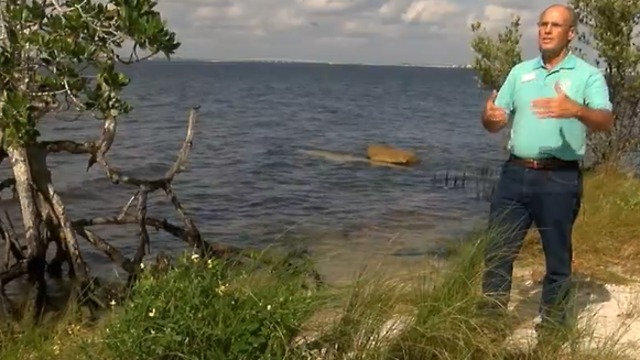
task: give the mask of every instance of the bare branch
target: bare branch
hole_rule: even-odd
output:
[[[180,150],[176,161],[167,173],[166,172],[165,178],[171,180],[175,177],[175,175],[183,171],[186,167],[186,162],[187,162],[189,153],[192,147],[193,141],[194,131],[194,127],[196,119],[196,112],[198,108],[193,108],[190,112],[188,122],[186,137]]]
[[[7,270],[0,273],[0,285],[4,286],[15,279],[23,275],[27,274],[27,264],[28,266],[27,260],[23,260],[14,264]]]
[[[149,193],[159,189],[163,189],[167,187],[173,179],[174,176],[185,168],[188,155],[191,148],[194,131],[193,130],[197,116],[196,113],[199,107],[193,107],[190,113],[186,137],[177,159],[164,178],[147,180],[145,179],[139,179],[122,174],[109,165],[106,159],[106,153],[113,142],[116,129],[116,120],[112,118],[106,120],[103,129],[96,156],[96,161],[100,163],[106,170],[108,176],[112,183],[117,184],[125,184],[140,187],[145,186]]]
[[[0,230],[3,230],[1,235],[6,243],[8,248],[13,256],[18,261],[24,260],[26,257],[21,248],[12,222],[7,211],[5,211],[5,215],[6,219],[8,225],[5,225],[0,219]]]
[[[44,147],[48,153],[52,153],[67,152],[73,154],[93,154],[96,150],[96,145],[94,141],[88,141],[81,143],[69,140],[61,140],[59,141],[44,141],[39,144]]]
[[[140,190],[139,190],[134,193],[134,194],[123,208],[118,216],[118,218],[122,218],[127,215],[129,209],[131,205],[138,197],[140,193]]]
[[[110,216],[104,217],[97,217],[89,219],[80,219],[73,221],[73,227],[79,227],[97,226],[106,225],[115,225],[138,224],[139,220],[136,216],[126,215],[121,217]],[[172,224],[165,219],[162,220],[149,217],[146,220],[146,225],[153,227],[157,230],[161,229],[178,238],[183,238],[185,232],[183,228]]]
[[[119,265],[130,274],[134,274],[138,271],[139,267],[136,268],[136,265],[127,258],[116,248],[111,245],[105,240],[91,231],[82,226],[75,226],[75,231],[98,249],[104,253],[114,262]]]
[[[118,217],[114,216],[108,217],[99,217],[88,219],[80,219],[73,221],[74,228],[78,228],[91,226],[112,225],[116,225],[139,224],[139,219],[135,216],[128,215],[123,217]],[[163,230],[172,235],[187,242],[191,245],[187,238],[187,232],[182,228],[169,222],[165,219],[160,220],[156,218],[147,217],[145,222],[147,227],[151,227],[159,230]],[[207,256],[222,257],[241,253],[241,249],[233,246],[221,244],[211,244],[200,238],[200,243],[203,248],[203,251]]]
[[[145,254],[145,247],[149,249],[149,235],[146,228],[147,201],[147,189],[143,187],[139,192],[138,201],[137,212],[138,220],[140,228],[140,241],[138,249],[134,258],[134,261],[137,265],[141,262]]]
[[[67,214],[63,203],[59,195],[52,184],[49,182],[47,188],[50,201],[56,217],[64,234],[64,238],[67,251],[73,265],[74,270],[81,280],[84,281],[88,280],[89,274],[86,264],[82,258],[80,249],[70,220]]]
[[[186,231],[185,235],[185,239],[189,244],[191,246],[205,252],[207,251],[207,246],[203,242],[203,240],[199,231],[192,220],[187,215],[171,186],[165,187],[165,192],[170,199],[176,210],[180,216],[183,221]]]

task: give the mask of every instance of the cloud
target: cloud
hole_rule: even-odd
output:
[[[494,31],[500,29],[509,24],[514,15],[519,15],[521,18],[521,24],[525,24],[529,21],[533,14],[531,11],[525,10],[521,10],[519,11],[513,8],[503,6],[494,4],[489,4],[484,6],[481,12],[469,14],[467,19],[467,23],[469,26],[472,22],[479,21],[490,31]]]
[[[360,1],[350,0],[298,0],[298,3],[302,5],[305,8],[309,10],[323,12],[330,12],[343,11],[351,8],[357,5]]]
[[[454,14],[460,10],[460,7],[450,2],[443,0],[418,0],[413,2],[412,2],[402,15],[402,20],[407,23],[415,22],[424,23],[429,23],[436,22],[444,17]]]
[[[160,10],[183,44],[178,55],[182,57],[228,59],[270,57],[325,60],[344,62],[393,63],[401,62],[424,63],[468,63],[469,59],[470,21],[481,20],[488,28],[499,28],[507,24],[512,13],[518,13],[529,23],[551,1],[495,0],[158,0]],[[531,31],[523,26],[523,32]]]

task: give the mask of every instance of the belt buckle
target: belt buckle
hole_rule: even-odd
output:
[[[540,169],[544,167],[543,163],[539,161],[534,159],[535,160],[531,160],[531,164],[533,169]]]

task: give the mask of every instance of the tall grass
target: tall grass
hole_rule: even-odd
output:
[[[640,211],[640,178],[608,168],[604,168],[586,173],[584,183],[584,196],[580,213],[574,228],[574,265],[575,271],[589,277],[603,281],[621,283],[637,277],[640,267],[640,261],[636,260],[640,257],[640,223],[638,215]],[[524,265],[542,265],[542,251],[538,232],[533,228],[526,240],[521,259]]]
[[[528,338],[529,342],[519,343],[510,339],[515,327],[524,321],[519,314],[487,312],[484,305],[486,301],[479,292],[482,269],[482,250],[491,237],[486,233],[477,235],[458,250],[457,255],[446,269],[440,272],[431,271],[400,279],[378,275],[361,276],[345,294],[344,304],[339,317],[324,326],[316,343],[322,344],[323,351],[315,351],[325,359],[413,360],[485,359],[489,360],[524,359],[538,360],[545,359],[614,359],[628,359],[625,347],[617,345],[617,340],[624,335],[624,326],[594,345],[594,333],[590,327],[589,317],[594,314],[583,314],[580,325],[569,329],[559,330],[557,338],[548,338],[538,344],[535,337]],[[633,313],[633,319],[637,319],[637,313]]]

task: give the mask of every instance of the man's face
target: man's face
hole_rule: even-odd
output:
[[[575,35],[575,30],[571,24],[571,15],[565,8],[559,7],[551,7],[541,15],[538,24],[538,45],[541,52],[548,53],[553,53],[561,50],[565,48]]]

